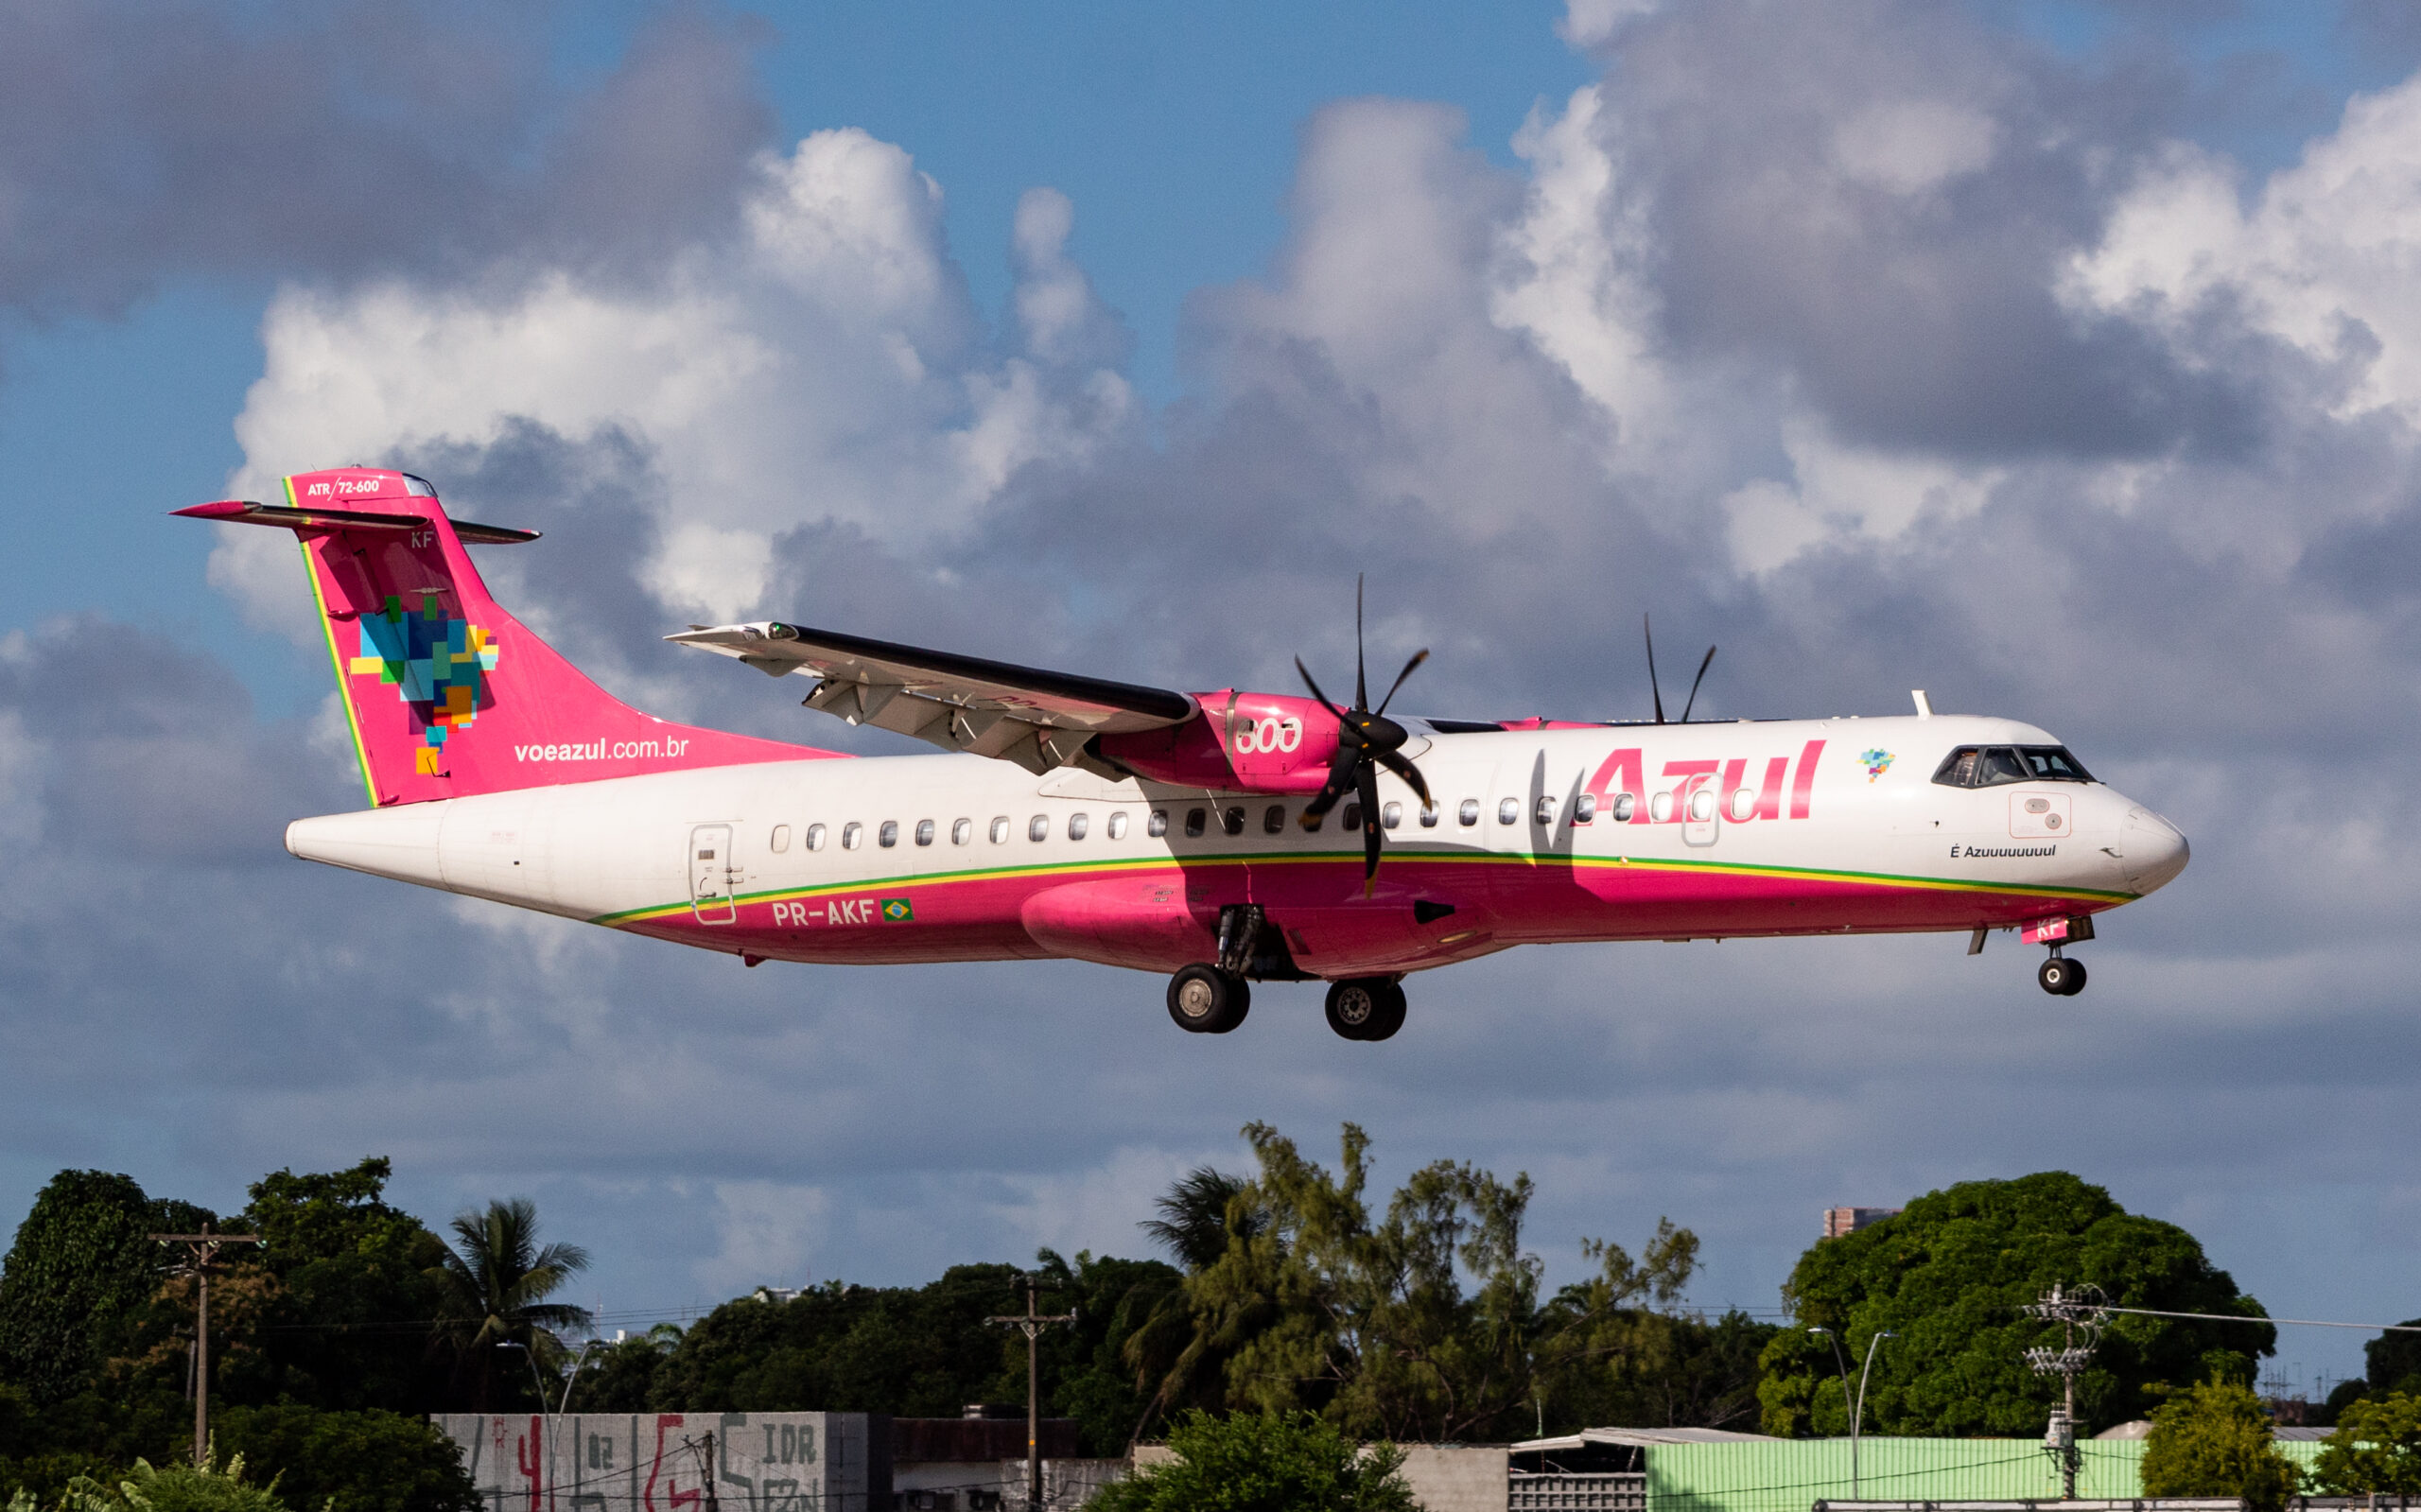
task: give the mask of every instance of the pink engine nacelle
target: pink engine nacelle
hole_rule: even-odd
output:
[[[1183,723],[1162,729],[1100,737],[1102,755],[1152,780],[1179,785],[1274,794],[1309,794],[1324,786],[1337,744],[1338,720],[1317,702],[1307,698],[1226,689],[1195,695],[1202,713]]]

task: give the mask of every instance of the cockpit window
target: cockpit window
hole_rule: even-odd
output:
[[[1957,787],[1984,787],[2029,781],[2092,782],[2091,776],[2064,746],[1965,746],[1955,749],[1942,762],[1932,779],[1936,784]]]

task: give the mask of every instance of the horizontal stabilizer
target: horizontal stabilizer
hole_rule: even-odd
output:
[[[222,500],[171,512],[177,515],[232,523],[247,523],[300,530],[408,530],[427,528],[428,520],[417,515],[326,509],[304,509],[267,505],[246,500]],[[457,538],[467,544],[522,544],[539,539],[539,532],[451,520]]]
[[[807,704],[848,720],[915,737],[939,747],[1012,760],[1037,773],[1079,761],[1086,742],[1097,735],[1158,729],[1181,723],[1200,712],[1197,702],[1184,693],[1035,669],[775,622],[696,628],[665,638],[740,660],[771,675],[807,674],[820,679]]]

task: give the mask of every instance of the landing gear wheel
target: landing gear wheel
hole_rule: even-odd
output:
[[[1402,1027],[1405,1015],[1405,997],[1400,985],[1386,978],[1363,978],[1339,981],[1329,988],[1324,1008],[1330,1027],[1342,1038],[1358,1041],[1386,1040]]]
[[[2084,988],[2088,974],[2081,962],[2060,957],[2053,957],[2045,961],[2038,970],[2038,982],[2046,992],[2059,996],[2075,996]]]
[[[1368,1037],[1370,1030],[1385,1020],[1385,983],[1383,979],[1348,979],[1334,982],[1329,987],[1325,1000],[1325,1014],[1330,1028],[1342,1038],[1358,1041]]]
[[[1172,978],[1167,994],[1168,1010],[1175,1023],[1191,1033],[1226,1034],[1244,1022],[1249,1008],[1250,993],[1247,982],[1207,964],[1193,964],[1179,969]]]

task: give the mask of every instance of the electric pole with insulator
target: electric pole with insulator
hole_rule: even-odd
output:
[[[2037,1318],[2063,1325],[2063,1347],[2057,1349],[2040,1347],[2025,1350],[2025,1360],[2037,1374],[2061,1376],[2064,1389],[2063,1406],[2053,1414],[2046,1431],[2045,1448],[2062,1469],[2064,1500],[2075,1501],[2081,1454],[2076,1443],[2075,1380],[2088,1366],[2099,1336],[2108,1320],[2107,1298],[2099,1288],[2088,1284],[2067,1293],[2057,1283],[2035,1303],[2023,1310]]]
[[[208,1332],[209,1272],[220,1245],[235,1243],[259,1244],[263,1242],[257,1235],[215,1233],[207,1221],[199,1234],[154,1234],[148,1236],[157,1243],[185,1245],[189,1259],[177,1269],[197,1278],[197,1318],[192,1366],[195,1410],[193,1458],[197,1469],[206,1466],[208,1459],[209,1337]]]
[[[1054,1325],[1072,1325],[1078,1318],[1073,1307],[1066,1315],[1044,1316],[1036,1312],[1041,1278],[1030,1273],[1019,1273],[1014,1283],[1025,1290],[1027,1306],[1023,1314],[989,1316],[985,1321],[988,1325],[1014,1327],[1023,1333],[1028,1345],[1027,1463],[1028,1494],[1027,1512],[1041,1512],[1043,1504],[1041,1458],[1039,1452],[1039,1406],[1038,1339],[1043,1329]]]

